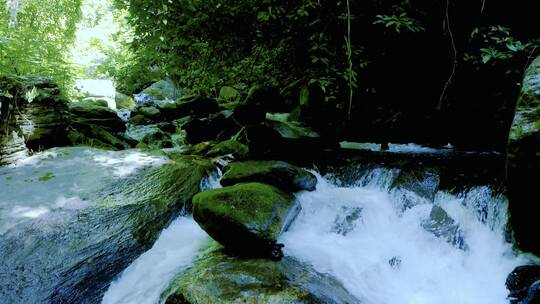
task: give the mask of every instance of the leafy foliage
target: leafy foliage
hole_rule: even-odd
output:
[[[75,37],[76,25],[80,18],[80,8],[81,0],[33,0],[21,1],[18,13],[14,21],[11,17],[5,0],[0,0],[0,75],[36,75],[52,77],[62,88],[67,89],[72,79],[72,68],[68,58],[68,52]]]
[[[478,65],[480,64],[495,64],[498,62],[514,58],[515,56],[526,55],[533,51],[540,42],[539,40],[531,40],[526,42],[522,42],[512,35],[509,28],[498,25],[499,26],[491,26],[483,28],[476,28],[472,31],[470,36],[471,42],[478,44],[479,46],[477,53],[466,53],[464,56],[464,60]]]
[[[346,32],[346,1],[307,0],[298,2],[271,0],[241,1],[230,0],[224,1],[213,0],[203,1],[184,0],[174,1],[115,0],[117,7],[126,10],[128,22],[135,32],[131,46],[134,60],[119,70],[116,77],[121,87],[130,88],[130,93],[157,77],[169,77],[192,91],[216,96],[222,86],[227,85],[243,90],[255,83],[279,86],[301,79],[303,83],[315,83],[325,90],[329,99],[335,99],[338,92],[347,88],[348,71],[347,52],[343,38]],[[356,45],[350,45],[350,55],[355,63],[359,53]],[[134,85],[131,79],[139,79]]]
[[[420,24],[418,20],[415,19],[408,16],[406,12],[402,12],[398,15],[377,15],[376,18],[379,19],[375,21],[374,24],[381,24],[388,28],[393,28],[398,34],[404,29],[410,32],[420,32],[425,31],[425,28]]]

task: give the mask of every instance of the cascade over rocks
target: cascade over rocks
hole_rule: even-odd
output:
[[[537,208],[535,200],[530,200],[537,196],[538,176],[540,176],[540,58],[538,56],[526,70],[521,92],[516,109],[514,120],[511,129],[508,144],[508,156],[507,165],[509,198],[510,202],[511,222],[517,242],[522,250],[530,251],[540,255],[540,245],[536,234],[531,231],[540,231],[540,223],[537,212],[531,212]]]
[[[277,243],[277,238],[289,225],[300,210],[300,206],[296,203],[292,195],[272,186],[259,183],[245,183],[207,191],[197,194],[193,199],[193,215],[198,224],[213,238],[233,253],[243,256],[265,257],[279,260],[283,255],[281,251],[282,245]]]
[[[278,262],[261,259],[243,259],[226,255],[223,250],[213,245],[195,261],[195,265],[178,276],[167,289],[162,298],[166,298],[166,304],[242,303],[264,303],[287,304],[291,303],[304,304],[318,303],[323,304],[339,304],[343,303],[354,304],[360,303],[337,280],[330,276],[316,272],[311,266],[289,257],[285,258]]]

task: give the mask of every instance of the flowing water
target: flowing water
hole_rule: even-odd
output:
[[[414,206],[403,210],[403,198],[411,199],[411,195],[404,196],[401,190],[388,190],[395,173],[391,170],[377,170],[346,186],[339,186],[320,177],[316,192],[305,192],[298,195],[302,210],[292,227],[281,238],[287,254],[311,263],[318,271],[331,274],[343,283],[345,287],[364,304],[426,303],[451,304],[457,303],[486,304],[508,303],[505,278],[515,267],[525,261],[513,253],[511,244],[505,240],[507,202],[503,197],[494,193],[488,187],[477,187],[459,196],[438,192],[433,203],[418,196]],[[433,229],[433,220],[430,216],[433,206],[441,207],[452,220],[435,221],[440,227]],[[451,236],[436,232],[446,232],[456,234]]]
[[[318,176],[319,181],[316,192],[300,192],[297,197],[303,209],[290,228],[279,240],[285,244],[285,254],[313,265],[316,271],[330,274],[343,283],[347,290],[365,304],[428,303],[493,304],[508,303],[505,278],[514,268],[527,260],[513,252],[512,245],[506,240],[507,200],[487,187],[475,187],[457,196],[438,191],[432,201],[402,188],[390,188],[400,171],[379,168],[366,173],[352,181],[344,182],[333,176],[324,177]],[[190,265],[209,239],[190,217],[180,217],[164,230],[153,248],[138,259],[113,283],[103,299],[103,303],[160,303],[159,295],[175,275]],[[219,185],[215,179],[201,188],[211,188]]]

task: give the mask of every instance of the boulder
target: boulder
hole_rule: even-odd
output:
[[[300,210],[300,206],[296,203],[293,196],[272,186],[259,183],[245,183],[219,189],[210,190],[197,194],[193,199],[193,215],[198,224],[213,238],[233,253],[243,256],[253,256],[280,259],[283,255],[281,249],[283,245],[277,243],[277,238],[291,222]]]
[[[181,127],[186,131],[186,141],[190,144],[196,144],[204,141],[221,140],[227,139],[236,134],[241,128],[230,116],[229,111],[223,111],[205,118],[192,118]]]
[[[126,110],[131,110],[135,107],[135,103],[133,98],[122,93],[118,92],[116,92],[115,97],[116,108],[119,110],[125,109]]]
[[[436,170],[428,168],[423,169],[409,168],[402,168],[390,187],[394,190],[394,193],[401,195],[400,199],[402,212],[419,204],[428,203],[432,203],[439,188],[440,180],[440,176]]]
[[[76,129],[83,128],[94,125],[99,126],[111,132],[125,132],[126,129],[125,124],[118,116],[116,112],[108,107],[98,103],[88,102],[73,102],[69,104],[69,110],[71,114],[72,124]]]
[[[164,117],[168,120],[172,120],[183,117],[188,116],[206,117],[219,111],[218,102],[214,99],[198,96],[192,95],[194,96],[185,96],[179,99],[174,103],[164,103],[158,105],[159,110],[162,112]]]
[[[348,293],[341,283],[329,275],[318,273],[311,266],[289,257],[285,258],[278,262],[260,259],[242,259],[226,255],[218,246],[212,246],[196,260],[194,266],[177,276],[162,295],[162,299],[166,299],[167,304],[239,303],[308,304],[318,303],[323,304],[356,304],[360,303],[357,299]]]
[[[155,107],[149,106],[145,106],[147,107],[142,107],[138,109],[137,110],[135,113],[139,114],[151,121],[155,121],[155,122],[159,121],[161,117],[161,113],[160,110]]]
[[[146,95],[150,97],[151,99],[156,100],[175,100],[181,97],[183,91],[177,86],[169,79],[161,80],[153,84],[149,87],[143,90],[141,93]]]
[[[272,88],[255,85],[250,90],[246,98],[234,108],[233,118],[241,125],[249,125],[258,123],[264,120],[267,112],[279,112],[281,109],[280,104],[282,103],[282,99],[279,95],[278,91]]]
[[[216,144],[212,147],[209,150],[206,154],[207,157],[215,157],[228,155],[232,155],[234,158],[239,160],[247,158],[249,152],[249,148],[245,145],[233,139],[230,139]]]
[[[251,182],[257,182],[270,184],[286,191],[299,191],[303,190],[312,191],[316,189],[317,179],[313,174],[305,170],[282,161],[247,161],[243,162],[235,162],[228,165],[224,168],[224,174],[221,180],[221,184],[225,186],[233,185],[238,183]]]
[[[534,202],[530,197],[536,197],[537,178],[540,174],[540,56],[533,61],[526,71],[516,109],[514,118],[510,132],[508,144],[507,163],[509,206],[511,215],[510,219],[517,243],[522,250],[540,254],[540,243],[533,231],[540,231],[540,223],[537,219],[537,213],[530,211],[535,209]]]
[[[540,294],[538,293],[540,286],[538,282],[540,279],[540,265],[523,265],[515,268],[508,276],[506,280],[506,286],[509,291],[509,297],[512,304],[521,304],[538,303],[540,300]]]

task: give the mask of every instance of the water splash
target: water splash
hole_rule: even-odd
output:
[[[378,169],[367,173],[351,186],[338,186],[319,176],[317,191],[300,193],[297,197],[302,206],[302,211],[289,230],[280,239],[285,245],[286,253],[312,264],[318,271],[331,274],[341,281],[348,290],[365,304],[425,303],[462,303],[487,304],[508,303],[505,279],[514,267],[523,263],[525,259],[513,253],[511,244],[505,240],[505,230],[507,219],[507,203],[503,196],[498,195],[487,187],[479,187],[457,196],[442,192],[438,192],[433,202],[423,199],[404,210],[395,192],[400,190],[391,190],[388,186],[396,174],[393,170]],[[450,242],[449,238],[460,238],[465,246]],[[425,223],[430,222],[441,225],[432,230]],[[439,213],[433,212],[434,208],[441,208]],[[440,213],[444,215],[440,218],[432,218]],[[453,233],[456,235],[446,235],[442,233]]]

